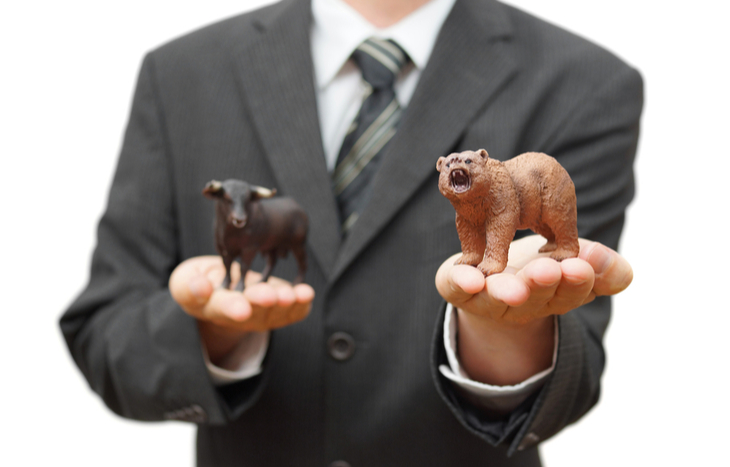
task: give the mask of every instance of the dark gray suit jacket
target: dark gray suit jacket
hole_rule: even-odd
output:
[[[107,210],[100,223],[89,286],[62,318],[61,326],[75,360],[92,387],[117,414],[140,420],[184,419],[197,422],[199,465],[322,466],[340,458],[355,466],[539,466],[536,445],[583,415],[598,399],[604,356],[601,342],[610,314],[609,299],[601,299],[559,318],[560,342],[556,370],[541,390],[504,419],[491,419],[469,405],[436,370],[445,359],[442,346],[443,304],[432,283],[440,262],[460,249],[451,204],[437,192],[436,158],[457,150],[486,148],[494,158],[505,159],[533,149],[554,155],[568,169],[577,186],[580,234],[616,248],[627,206],[633,195],[633,164],[642,99],[642,84],[638,73],[601,48],[510,7],[488,0],[457,0],[376,178],[373,198],[349,236],[340,242],[335,205],[320,140],[309,40],[311,17],[308,0],[292,0],[216,24],[171,42],[148,55],[143,64]],[[200,196],[203,185],[213,179],[240,178],[296,198],[311,216],[307,281],[317,292],[311,315],[301,323],[276,331],[261,376],[221,388],[214,387],[205,369],[195,322],[177,307],[166,288],[169,274],[182,259],[213,253],[212,203]],[[327,356],[327,337],[340,330],[353,336],[357,348],[350,360],[338,361]],[[276,275],[293,279],[296,266],[291,260],[277,266]]]

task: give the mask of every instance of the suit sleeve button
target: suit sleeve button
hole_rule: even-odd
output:
[[[540,437],[536,434],[531,432],[526,435],[517,449],[518,451],[522,451],[537,444],[540,440]]]
[[[343,332],[334,332],[329,338],[327,342],[327,346],[329,354],[333,359],[340,361],[345,361],[352,357],[355,351],[355,342],[352,336]]]

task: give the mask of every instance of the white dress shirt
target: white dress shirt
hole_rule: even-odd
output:
[[[394,25],[383,29],[376,28],[342,0],[312,0],[313,23],[311,33],[311,42],[321,134],[328,170],[334,169],[339,150],[348,128],[355,118],[363,101],[367,96],[368,88],[362,77],[359,69],[349,57],[360,44],[372,36],[393,40],[408,54],[412,62],[404,68],[394,85],[396,96],[402,108],[406,109],[423,70],[426,66],[441,28],[456,0],[432,0]],[[458,325],[453,308],[449,303],[446,312],[444,342],[449,365],[442,365],[439,369],[444,376],[462,388],[464,395],[480,406],[499,411],[508,411],[516,407],[541,385],[554,368],[557,349],[557,323],[552,367],[529,378],[520,384],[512,386],[493,386],[471,380],[458,362],[457,337]],[[212,365],[205,355],[209,372],[216,384],[223,384],[251,377],[261,372],[261,364],[268,348],[269,333],[250,333],[234,351],[218,366]]]

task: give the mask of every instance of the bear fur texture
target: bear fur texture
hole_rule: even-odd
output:
[[[547,242],[538,252],[551,252],[550,257],[558,261],[577,256],[579,252],[575,187],[566,170],[552,157],[542,153],[529,152],[504,162],[489,158],[487,151],[483,149],[477,151],[466,151],[439,158],[436,167],[439,172],[439,190],[452,204],[456,212],[456,226],[463,254],[457,263],[475,266],[486,276],[504,271],[507,265],[509,247],[517,229],[530,229],[546,238]]]

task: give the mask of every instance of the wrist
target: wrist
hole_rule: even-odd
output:
[[[553,316],[542,317],[533,319],[527,322],[519,323],[502,319],[496,319],[490,316],[480,315],[474,314],[455,307],[459,321],[484,337],[489,339],[493,344],[502,346],[508,344],[520,345],[522,341],[527,341],[538,336],[545,335],[547,329],[552,330]]]
[[[533,375],[551,367],[554,347],[555,321],[553,316],[538,318],[526,323],[518,324],[476,315],[457,309],[458,323],[458,354],[462,366],[472,379],[488,384],[499,385],[514,385]]]
[[[218,325],[209,321],[197,320],[201,341],[206,350],[211,363],[218,365],[220,361],[232,352],[240,343],[248,333],[245,331],[241,331]]]

